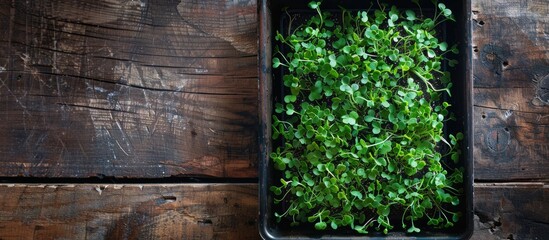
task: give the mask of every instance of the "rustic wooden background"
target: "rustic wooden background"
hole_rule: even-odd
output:
[[[257,64],[258,33],[257,4],[255,0],[109,0],[87,1],[65,0],[0,0],[0,186],[0,239],[259,239],[257,227],[257,102],[258,71]],[[473,0],[473,34],[475,154],[475,232],[472,239],[544,239],[549,233],[549,35],[549,5],[546,0]],[[207,177],[207,183],[167,183],[175,177]],[[141,179],[144,184],[92,183],[97,180],[107,181],[114,178],[124,180]],[[150,184],[160,180],[165,184]]]

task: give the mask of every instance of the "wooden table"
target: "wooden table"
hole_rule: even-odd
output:
[[[63,0],[40,0],[34,1],[0,0],[0,172],[0,239],[258,239],[257,178],[258,152],[257,133],[258,37],[257,2],[252,0],[224,1],[113,0],[85,1]],[[473,0],[475,164],[475,232],[472,239],[544,239],[549,233],[549,93],[549,6],[546,0]]]

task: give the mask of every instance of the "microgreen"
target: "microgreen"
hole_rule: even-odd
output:
[[[341,15],[321,11],[321,2],[312,1],[308,5],[316,14],[285,36],[279,32],[274,36],[284,50],[275,49],[277,56],[272,59],[274,68],[283,68],[284,74],[281,80],[285,89],[285,96],[276,104],[272,122],[273,138],[283,140],[283,144],[275,148],[270,157],[274,166],[281,174],[280,182],[269,186],[276,202],[285,208],[274,215],[278,219],[287,218],[295,225],[309,223],[319,230],[347,227],[363,234],[373,229],[387,233],[397,224],[410,233],[422,231],[417,224],[421,220],[434,227],[450,227],[459,220],[460,214],[453,206],[459,205],[459,196],[462,191],[458,186],[463,180],[463,169],[455,167],[460,155],[459,144],[463,137],[462,133],[448,134],[444,129],[445,123],[452,120],[451,105],[445,100],[450,97],[451,77],[443,65],[454,66],[457,62],[447,56],[457,52],[457,46],[451,46],[437,37],[436,27],[442,22],[453,19],[452,12],[442,3],[435,3],[436,10],[432,18],[425,17],[424,13],[380,4],[378,9],[352,12],[343,9]]]

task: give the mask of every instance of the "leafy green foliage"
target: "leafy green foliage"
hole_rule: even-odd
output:
[[[321,2],[310,2],[308,6],[318,13],[296,29],[288,37],[278,33],[275,38],[289,49],[286,53],[279,52],[273,60],[273,68],[283,67],[287,73],[282,80],[287,92],[281,102],[276,103],[273,118],[273,139],[284,139],[284,145],[276,148],[271,155],[274,167],[283,174],[280,183],[270,187],[277,203],[285,202],[285,211],[274,215],[280,220],[285,217],[291,220],[293,225],[309,222],[318,230],[330,228],[349,227],[360,233],[366,233],[372,228],[385,233],[394,228],[394,212],[399,212],[402,227],[411,233],[422,231],[413,223],[422,218],[435,227],[450,227],[459,219],[460,213],[452,211],[452,206],[458,205],[461,190],[455,188],[463,179],[463,169],[448,166],[445,159],[459,161],[459,142],[464,138],[462,133],[444,135],[444,123],[452,118],[444,94],[450,95],[450,74],[442,68],[445,60],[451,66],[457,62],[445,57],[448,52],[457,53],[457,48],[439,40],[435,28],[440,22],[453,19],[450,10],[441,3],[436,5],[438,9],[433,18],[426,18],[410,9],[402,11],[395,7],[380,6],[378,10],[351,12],[344,10],[341,16],[335,17],[328,12],[321,12]]]

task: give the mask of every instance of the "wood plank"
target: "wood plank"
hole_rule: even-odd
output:
[[[0,239],[133,239],[259,239],[257,224],[258,199],[257,194],[257,184],[202,184],[138,185],[5,185],[0,185]],[[535,183],[477,184],[475,186],[475,231],[471,239],[543,239],[549,231],[549,208],[547,204],[549,197],[549,188],[547,184]]]
[[[475,166],[475,179],[480,180],[549,180],[549,166],[543,164],[549,154],[549,39],[545,36],[549,25],[549,6],[545,0],[531,0],[527,1],[517,0],[475,0],[473,4],[473,52],[474,82]]]
[[[475,184],[475,232],[471,239],[481,239],[485,240],[498,239],[546,239],[549,232],[549,185],[546,183],[509,183],[501,184]]]
[[[30,1],[0,0],[0,130],[0,176],[65,177],[85,178],[92,176],[155,178],[175,176],[202,175],[218,177],[257,177],[257,51],[256,2],[250,0],[226,1],[177,1],[161,0],[143,1],[103,0],[92,3],[69,0],[48,0]]]
[[[549,154],[549,107],[534,109],[530,108],[525,102],[511,101],[506,99],[525,100],[521,97],[531,93],[531,88],[516,89],[494,88],[492,89],[475,89],[475,104],[484,106],[475,108],[474,114],[475,126],[475,148],[473,149],[475,158],[475,179],[480,180],[500,180],[504,181],[515,180],[549,180],[549,165],[544,164],[548,158]]]
[[[257,184],[181,184],[179,185],[0,185],[0,239],[168,239],[258,239],[257,220]]]

